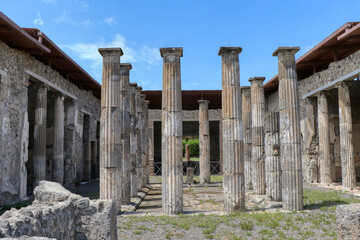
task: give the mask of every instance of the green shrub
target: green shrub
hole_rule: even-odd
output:
[[[188,139],[186,142],[186,139],[183,139],[183,155],[185,158],[185,145],[188,144],[189,144],[190,157],[199,157],[199,139]]]

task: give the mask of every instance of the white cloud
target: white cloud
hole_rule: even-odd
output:
[[[61,12],[60,16],[57,17],[53,20],[57,23],[65,23],[70,24],[74,26],[78,26],[89,27],[92,25],[93,25],[91,21],[89,19],[81,21],[76,21],[70,17],[71,10],[65,10]]]
[[[44,23],[44,21],[43,21],[39,12],[37,12],[37,18],[33,20],[33,24],[36,25],[42,26]]]
[[[104,39],[102,39],[95,43],[79,43],[63,45],[61,47],[68,49],[74,53],[81,60],[90,61],[90,67],[95,74],[95,78],[101,77],[102,62],[102,58],[98,51],[98,48],[115,47],[119,47],[123,49],[124,54],[121,58],[121,62],[126,63],[131,63],[142,62],[151,65],[156,65],[162,62],[161,60],[158,48],[149,47],[144,45],[137,49],[130,47],[131,43],[128,43],[124,36],[120,34],[116,34],[113,40],[107,43]],[[133,65],[133,71],[135,68]]]
[[[104,23],[105,23],[112,27],[113,26],[118,23],[116,19],[113,17],[107,17],[104,19]]]

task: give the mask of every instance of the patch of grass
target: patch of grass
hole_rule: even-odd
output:
[[[254,226],[252,221],[248,220],[244,221],[240,223],[240,228],[243,230],[249,231],[253,230],[253,228]]]
[[[148,231],[153,232],[153,229],[147,227],[143,225],[136,227],[138,230]]]
[[[138,230],[134,230],[133,233],[133,234],[138,235],[142,234],[142,231]]]
[[[272,230],[266,229],[261,229],[263,230],[259,231],[260,234],[265,236],[266,237],[270,238],[274,236],[274,232]]]

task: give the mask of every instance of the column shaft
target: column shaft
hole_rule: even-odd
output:
[[[149,127],[148,106],[149,108],[149,102],[147,99],[145,102],[144,113],[144,117],[145,121],[144,125],[146,137],[145,142],[145,173],[144,184],[145,186],[150,183],[150,167],[149,162],[150,164],[150,149],[149,144],[151,140],[151,135]]]
[[[319,144],[319,152],[320,174],[320,182],[327,185],[332,183],[332,166],[330,152],[330,132],[329,128],[328,107],[327,98],[325,92],[320,92],[317,97],[318,111],[318,122]]]
[[[53,181],[63,184],[64,182],[64,96],[61,94],[57,94],[55,97],[54,121],[54,130],[53,153]]]
[[[241,52],[241,48],[221,47],[219,53],[222,58],[222,117],[223,155],[223,176],[224,198],[224,211],[228,213],[237,211],[241,211],[245,209],[245,197],[244,168],[243,149],[242,126],[241,99],[240,79],[239,60],[239,53]]]
[[[146,102],[145,104],[146,95],[142,94],[141,93],[142,112],[141,135],[141,154],[142,174],[142,187],[146,187],[147,170],[146,166],[147,162],[147,137],[147,128],[146,111]]]
[[[278,48],[273,54],[273,56],[278,56],[279,80],[279,99],[280,121],[280,142],[281,156],[280,154],[282,173],[282,190],[283,208],[287,210],[303,210],[303,183],[302,172],[301,149],[300,117],[299,112],[299,98],[295,60],[295,54],[300,48]]]
[[[132,68],[131,64],[120,64],[120,84],[121,106],[122,112],[121,121],[122,135],[123,155],[122,153],[123,160],[123,164],[122,168],[123,172],[123,179],[122,204],[130,204],[131,196],[131,177],[130,170],[131,166],[130,159],[130,94],[129,77],[130,71]]]
[[[351,110],[350,95],[348,85],[343,82],[337,85],[338,90],[339,106],[339,115],[340,137],[340,152],[342,175],[342,184],[344,188],[348,188],[352,189],[356,187],[356,179],[354,157],[354,152],[352,130],[352,119]]]
[[[200,184],[209,183],[210,183],[210,143],[209,122],[208,105],[209,101],[205,100],[200,100],[198,101],[199,105],[199,139],[200,161]]]
[[[100,139],[100,199],[113,199],[116,204],[118,210],[120,213],[122,198],[122,154],[121,131],[121,126],[120,121],[121,117],[120,94],[120,57],[123,51],[119,48],[111,48],[109,49],[98,49],[103,58],[102,84],[101,103]]]
[[[47,87],[44,85],[39,85],[37,90],[36,99],[35,114],[34,137],[34,142],[33,165],[33,187],[36,187],[41,180],[45,180],[46,176],[46,122],[47,100]]]
[[[253,169],[252,179],[253,187],[255,193],[260,194],[265,194],[266,190],[265,167],[265,161],[264,134],[265,107],[265,101],[263,83],[265,79],[264,77],[255,77],[248,80],[251,82],[251,108],[252,130],[251,134],[252,140],[252,153],[251,157]]]
[[[266,195],[273,200],[278,201],[282,201],[282,197],[281,176],[280,153],[279,128],[279,112],[267,112],[265,120],[265,155],[266,189]]]
[[[130,83],[130,169],[131,185],[130,190],[131,188],[131,197],[135,197],[137,194],[137,189],[138,191],[137,184],[136,158],[137,146],[137,141],[136,120],[136,90],[137,84],[135,83]]]
[[[164,214],[177,214],[183,212],[183,181],[182,148],[182,109],[181,86],[180,56],[182,58],[182,48],[161,48],[160,52],[163,59],[163,79],[162,102],[162,206]]]
[[[148,124],[148,136],[149,142],[148,142],[149,160],[149,175],[154,175],[154,121],[149,121]]]
[[[136,153],[136,163],[137,183],[137,190],[140,191],[142,190],[143,175],[142,166],[142,143],[143,127],[143,123],[142,104],[141,93],[142,87],[138,86],[136,89],[136,146],[137,144]]]
[[[253,170],[251,158],[252,145],[251,142],[252,141],[251,136],[251,91],[250,87],[243,87],[241,88],[242,96],[242,115],[244,144],[244,168],[245,184],[245,188],[248,190],[253,188],[252,180]]]

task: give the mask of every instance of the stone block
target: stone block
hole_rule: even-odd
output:
[[[360,204],[351,204],[349,205],[341,205],[337,206],[336,211],[337,238],[340,240],[349,240],[360,239]]]

